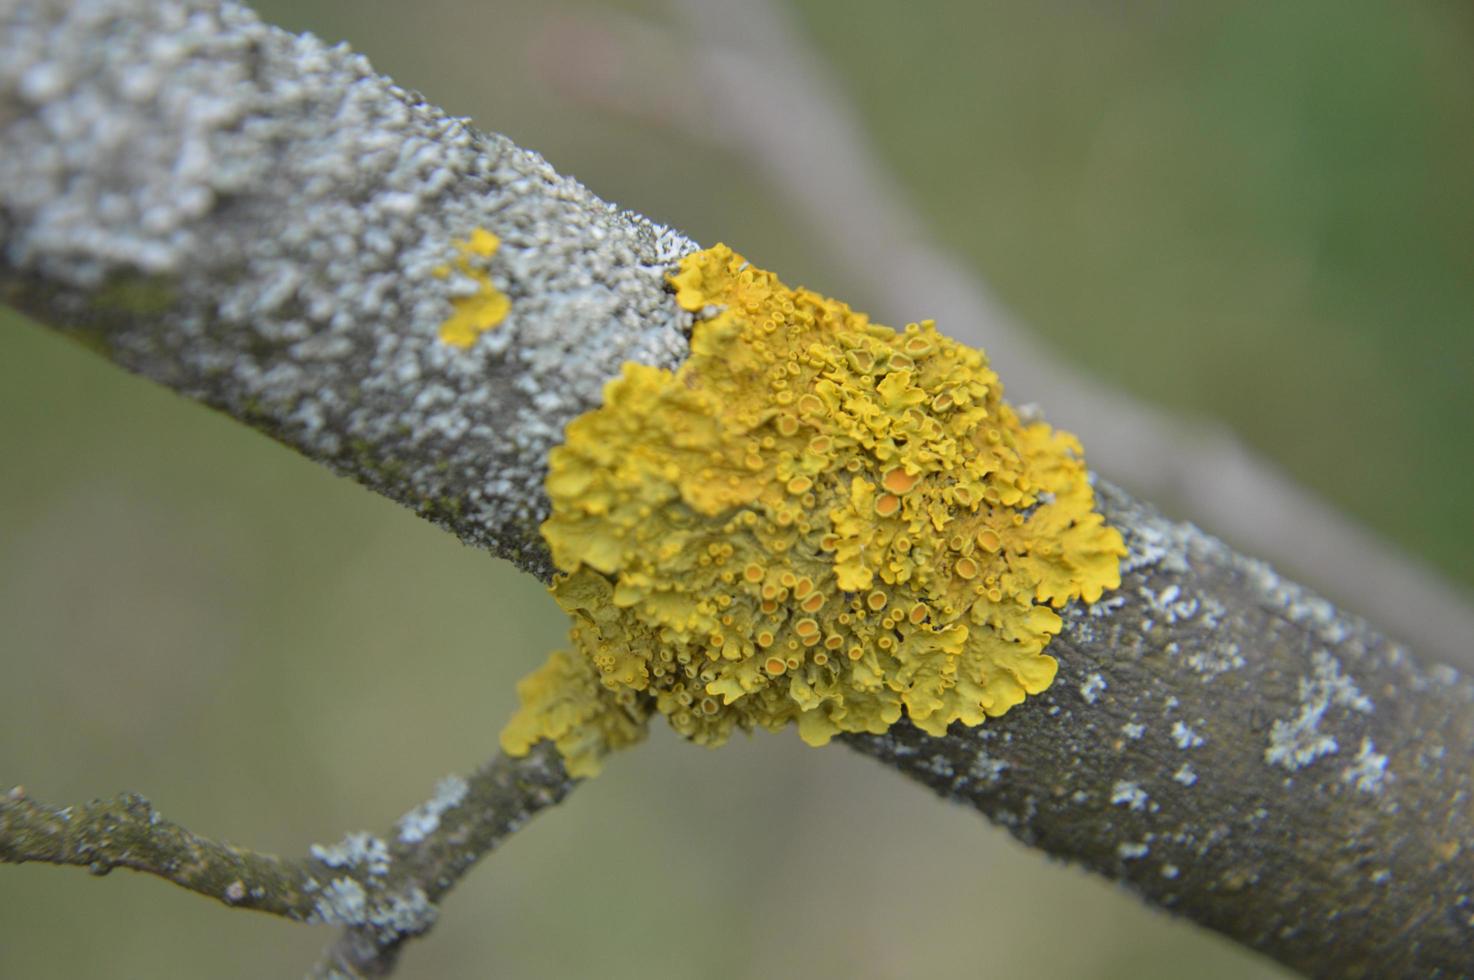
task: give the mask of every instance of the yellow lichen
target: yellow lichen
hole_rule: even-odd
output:
[[[1120,534],[1103,523],[1074,437],[1018,420],[982,354],[940,335],[929,321],[895,332],[831,299],[788,286],[721,246],[687,256],[672,281],[680,306],[705,315],[693,328],[690,358],[675,372],[630,363],[606,388],[603,406],[574,420],[552,455],[546,486],[554,509],[542,530],[560,572],[552,593],[574,620],[573,647],[518,687],[524,706],[502,739],[510,752],[525,751],[539,735],[554,739],[580,773],[592,771],[603,752],[636,739],[643,719],[658,711],[681,734],[701,744],[720,744],[735,728],[776,730],[793,722],[804,740],[818,746],[840,732],[882,732],[904,713],[925,732],[941,736],[952,722],[976,725],[1049,686],[1057,663],[1042,650],[1062,624],[1054,609],[1119,585]]]
[[[551,739],[563,757],[567,771],[574,777],[592,776],[598,773],[602,758],[610,750],[641,741],[646,731],[645,711],[631,703],[624,705],[601,690],[596,674],[576,654],[554,653],[545,665],[516,685],[522,708],[500,735],[504,750],[518,757],[526,754],[540,739]]]
[[[474,281],[477,287],[471,294],[452,297],[453,313],[440,325],[439,336],[443,343],[462,348],[470,347],[481,334],[499,324],[510,310],[510,299],[494,286],[485,266],[498,249],[500,242],[497,235],[477,227],[466,240],[456,243],[460,254],[451,266],[441,266],[432,271],[439,278],[448,277],[453,271]]]

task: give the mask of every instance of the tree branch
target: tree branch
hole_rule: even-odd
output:
[[[288,860],[204,838],[162,817],[147,799],[133,792],[65,808],[30,799],[23,787],[13,787],[0,801],[0,863],[38,862],[84,867],[98,877],[120,867],[151,874],[233,907],[249,908],[298,921],[309,920],[322,887],[316,876],[328,869],[304,859]]]
[[[638,216],[618,211],[503,137],[478,133],[374,72],[362,56],[266,26],[239,3],[34,0],[0,7],[0,139],[0,299],[105,351],[119,364],[210,405],[406,505],[460,537],[547,579],[552,569],[534,530],[547,514],[542,487],[546,454],[570,419],[599,404],[603,384],[627,360],[674,367],[685,355],[688,317],[663,289],[667,265],[695,244]],[[480,228],[501,238],[489,278],[511,301],[506,320],[483,341],[464,348],[442,342],[438,329],[478,284],[454,270],[460,245]]]
[[[441,782],[432,798],[402,816],[390,841],[355,832],[333,846],[313,845],[308,857],[285,859],[202,837],[161,816],[147,799],[131,793],[74,807],[60,807],[33,800],[18,786],[0,798],[0,863],[41,862],[85,867],[98,876],[120,867],[151,874],[233,907],[253,909],[300,922],[343,925],[343,935],[326,952],[313,977],[377,977],[391,974],[403,943],[427,932],[437,919],[440,900],[477,862],[540,811],[560,802],[577,782],[567,776],[555,748],[543,743],[522,759],[498,755],[467,779],[451,777]]]
[[[544,742],[522,759],[499,754],[466,780],[444,780],[433,797],[401,818],[389,850],[389,868],[377,892],[371,892],[366,916],[351,911],[337,920],[346,927],[309,976],[313,978],[378,977],[391,975],[403,944],[429,929],[442,898],[476,863],[539,812],[562,801],[578,782],[568,777],[556,749]],[[428,908],[430,916],[420,923],[420,908]]]
[[[130,368],[252,425],[545,579],[552,569],[536,528],[548,505],[541,489],[546,453],[570,418],[598,403],[601,385],[627,359],[670,367],[683,356],[686,320],[663,285],[672,261],[695,245],[636,216],[618,212],[501,137],[481,135],[372,73],[361,57],[263,26],[237,4],[40,1],[5,7],[0,48],[0,296]],[[1054,647],[1063,665],[1054,689],[984,727],[929,740],[906,726],[850,744],[1002,822],[1028,842],[1127,883],[1144,897],[1305,971],[1414,976],[1471,969],[1474,914],[1467,882],[1474,879],[1474,689],[1452,669],[1424,667],[1370,628],[1190,527],[1167,522],[1120,491],[1101,485],[1101,507],[1131,548],[1121,591],[1089,610],[1072,610]],[[437,329],[475,282],[438,272],[477,228],[501,237],[489,277],[512,301],[506,322],[465,350],[441,342]],[[370,975],[391,959],[396,936],[352,901],[354,930],[324,968]],[[429,856],[418,885],[432,904],[440,878],[465,870]]]
[[[1147,901],[1216,930],[1311,976],[1459,976],[1474,966],[1474,764],[1474,684],[1450,667],[1426,667],[1369,626],[1189,525],[1170,522],[1115,487],[1100,485],[1099,503],[1109,522],[1123,531],[1129,550],[1121,589],[1092,608],[1073,607],[1052,647],[1061,665],[1051,689],[978,729],[954,726],[946,739],[933,739],[903,723],[881,736],[849,736],[850,745],[1005,826],[1023,842],[1122,882]]]

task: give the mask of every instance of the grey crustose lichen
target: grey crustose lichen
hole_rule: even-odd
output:
[[[552,569],[534,531],[545,515],[544,462],[568,420],[600,403],[602,387],[625,361],[672,367],[685,357],[689,316],[674,304],[663,279],[674,260],[697,246],[678,234],[611,206],[503,137],[482,134],[376,74],[361,54],[269,27],[238,2],[83,0],[8,4],[0,9],[0,255],[0,296],[82,333],[106,318],[108,353],[122,364],[233,414],[415,508],[460,536],[546,578]],[[464,350],[440,341],[437,329],[473,285],[462,275],[444,275],[462,241],[480,227],[502,239],[489,268],[492,283],[512,300],[507,319]]]

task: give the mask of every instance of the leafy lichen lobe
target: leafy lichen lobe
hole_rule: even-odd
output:
[[[1062,624],[1055,610],[1076,597],[1090,603],[1118,584],[1123,538],[1100,517],[1077,440],[1042,423],[1024,424],[1007,402],[983,354],[939,334],[930,320],[893,331],[835,300],[790,287],[720,245],[685,257],[671,280],[680,306],[697,314],[689,359],[675,372],[630,363],[606,388],[603,406],[574,420],[548,462],[552,515],[541,528],[559,570],[552,593],[572,618],[571,647],[518,685],[522,708],[502,736],[507,751],[522,755],[540,738],[554,739],[573,775],[593,774],[608,750],[640,740],[650,714],[663,714],[678,733],[700,744],[720,745],[735,728],[776,730],[795,722],[804,741],[819,746],[840,732],[883,732],[904,713],[929,734],[942,735],[953,721],[975,726],[1050,686],[1057,662],[1042,651]]]

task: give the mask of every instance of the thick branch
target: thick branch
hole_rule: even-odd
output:
[[[460,536],[546,578],[550,564],[534,528],[547,506],[540,487],[547,449],[625,359],[669,365],[681,358],[684,320],[662,285],[670,261],[691,243],[607,206],[500,137],[482,136],[372,74],[360,57],[262,27],[243,8],[90,0],[8,6],[0,42],[0,293],[48,324],[89,340],[122,364],[220,409],[408,504]],[[1189,527],[1169,523],[1117,490],[1102,486],[1103,508],[1132,548],[1123,590],[1090,611],[1073,610],[1055,647],[1063,666],[1055,689],[992,724],[932,741],[905,727],[851,744],[999,820],[1036,845],[1128,883],[1144,897],[1307,971],[1421,975],[1469,970],[1474,918],[1467,882],[1474,879],[1474,691],[1453,670],[1423,667],[1371,629]],[[437,339],[457,284],[432,274],[478,226],[502,237],[492,278],[512,299],[512,316],[484,340],[463,351]],[[377,939],[359,960],[357,938],[338,947],[343,965],[368,974],[380,960]]]
[[[389,843],[365,833],[349,834],[339,845],[313,847],[308,857],[287,859],[204,838],[161,816],[145,798],[131,793],[74,807],[59,807],[32,800],[19,786],[0,798],[0,863],[41,862],[85,867],[98,876],[120,867],[154,875],[233,907],[249,908],[302,922],[344,925],[343,937],[327,951],[314,976],[368,977],[389,975],[403,943],[426,932],[437,918],[439,901],[474,864],[540,811],[561,801],[576,783],[567,776],[555,749],[544,743],[520,760],[499,755],[467,779],[452,777],[441,782],[432,798],[402,817]]]
[[[1092,608],[1073,607],[1051,649],[1060,659],[1060,673],[1050,690],[978,729],[954,726],[946,739],[933,739],[903,723],[881,737],[851,736],[849,744],[1002,824],[1024,842],[1124,883],[1148,901],[1198,922],[1314,976],[1460,976],[1474,967],[1474,684],[1449,667],[1427,668],[1367,625],[1190,526],[1169,521],[1114,487],[1100,486],[1100,506],[1131,549],[1120,590]]]
[[[568,420],[598,404],[603,384],[626,360],[672,366],[685,355],[684,314],[663,287],[667,265],[695,245],[639,216],[620,212],[501,136],[480,134],[372,71],[366,58],[264,25],[239,3],[36,0],[0,5],[0,262],[0,299],[105,350],[119,364],[213,406],[410,507],[461,537],[546,578],[551,568],[533,530],[547,514],[541,488],[546,456]],[[512,301],[505,322],[468,349],[441,341],[439,327],[477,283],[453,269],[458,245],[482,228],[501,238],[490,279]]]

